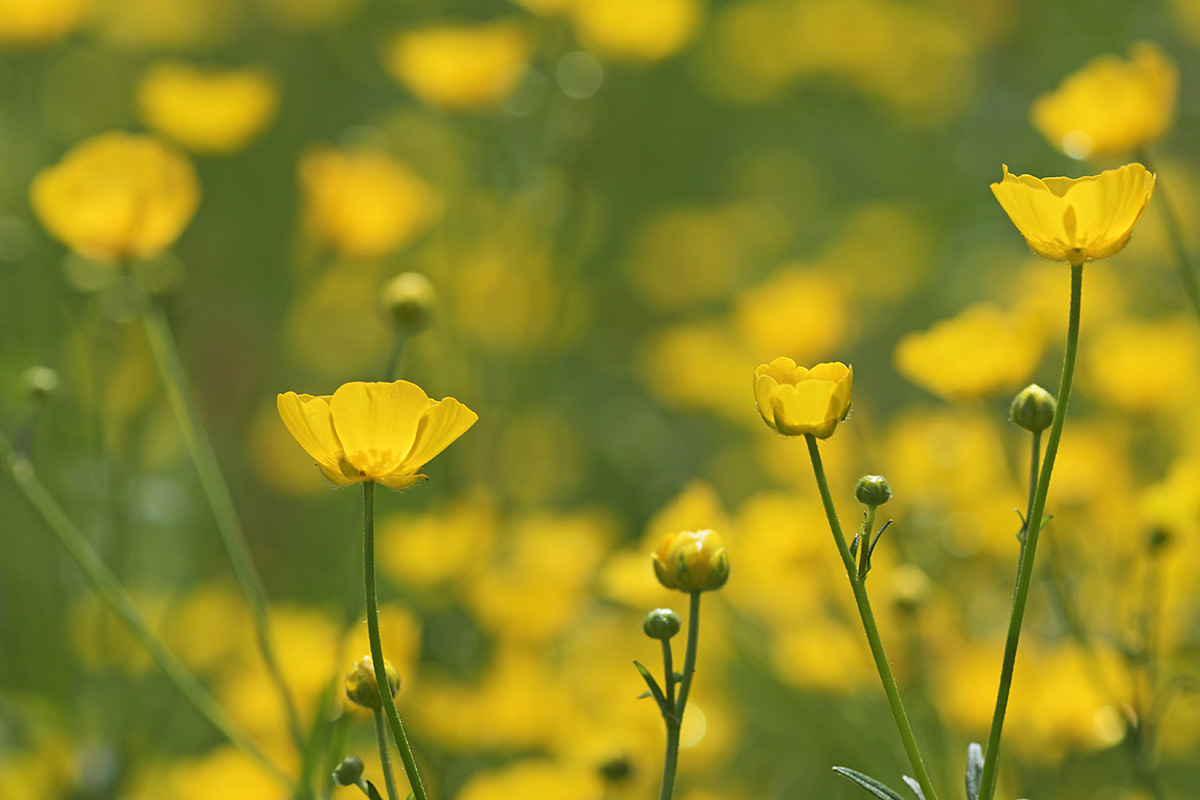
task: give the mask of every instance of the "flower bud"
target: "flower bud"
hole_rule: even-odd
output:
[[[431,322],[436,301],[436,293],[432,284],[424,275],[413,272],[406,272],[393,277],[381,290],[380,301],[382,308],[396,328],[406,333],[413,334],[420,332]]]
[[[1031,384],[1016,395],[1010,406],[1010,418],[1013,423],[1032,433],[1038,433],[1051,425],[1056,408],[1056,399],[1037,384]]]
[[[356,705],[376,711],[382,707],[382,701],[378,691],[373,661],[369,654],[357,661],[345,678],[345,690],[347,698]],[[385,659],[384,664],[391,696],[395,697],[400,687],[400,679],[393,665]]]
[[[333,778],[336,784],[340,786],[348,786],[355,785],[361,780],[364,770],[364,765],[361,759],[355,756],[346,756],[333,772]]]
[[[41,366],[37,366],[27,369],[23,374],[23,380],[30,397],[38,403],[44,403],[54,394],[58,387],[59,381],[59,375],[52,369]]]
[[[652,556],[654,568],[658,579],[663,586],[685,592],[714,590],[723,586],[728,577],[730,568],[723,540],[717,532],[712,530],[676,532],[663,538],[657,550]]]
[[[681,627],[681,622],[678,616],[673,610],[660,608],[648,612],[643,619],[643,629],[646,635],[653,639],[668,640],[677,634]]]
[[[869,475],[861,477],[856,485],[855,496],[860,503],[870,506],[879,506],[888,502],[892,496],[892,491],[888,482],[883,476],[873,475]]]

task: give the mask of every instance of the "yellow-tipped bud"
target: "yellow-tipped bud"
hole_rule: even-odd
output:
[[[345,690],[347,698],[356,705],[372,710],[379,710],[382,706],[382,701],[378,690],[373,661],[369,654],[357,661],[347,675],[345,681]],[[385,659],[384,666],[392,698],[398,693],[400,686],[400,678],[394,666]]]
[[[724,585],[728,578],[730,567],[723,540],[717,532],[712,530],[676,532],[665,537],[652,557],[654,568],[658,579],[663,586],[685,592],[715,590]]]
[[[1056,409],[1056,399],[1041,387],[1035,384],[1031,384],[1016,395],[1010,406],[1010,418],[1013,423],[1033,433],[1037,433],[1047,428],[1051,425]]]
[[[432,320],[437,299],[436,292],[431,282],[422,274],[413,272],[405,272],[393,277],[383,288],[380,293],[380,303],[387,317],[396,328],[410,334],[419,332],[428,326]]]

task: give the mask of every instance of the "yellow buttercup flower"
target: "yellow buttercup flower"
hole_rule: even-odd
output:
[[[790,357],[778,357],[769,364],[760,365],[755,372],[754,392],[757,408],[768,426],[785,435],[810,434],[820,439],[828,438],[850,411],[852,384],[852,368],[839,362],[818,364],[810,369],[798,366]]]
[[[512,22],[503,21],[475,26],[437,26],[403,32],[395,38],[385,58],[385,66],[394,78],[427,104],[440,108],[459,109],[485,107],[501,102],[515,90],[526,69],[532,54],[529,38],[521,27]]]
[[[440,203],[433,191],[405,164],[383,151],[363,147],[345,151],[319,145],[306,151],[300,160],[299,171],[303,192],[305,221],[312,236],[344,255],[354,258],[369,258],[385,255],[401,247],[432,221],[439,211]]]
[[[1138,42],[1132,46],[1128,61],[1114,55],[1104,55],[1094,59],[1064,80],[1057,89],[1039,96],[1032,105],[1031,116],[1034,125],[1051,144],[1074,158],[1104,157],[1132,151],[1160,138],[1173,118],[1178,91],[1178,69],[1158,46],[1150,42]]]
[[[172,245],[194,214],[199,201],[199,185],[192,165],[181,152],[155,138],[116,131],[99,135],[74,146],[59,163],[36,174],[30,188],[30,201],[37,216],[50,233],[77,252],[94,259],[111,261],[134,256],[146,258],[159,254]]]
[[[473,425],[478,415],[453,398],[434,402],[416,385],[405,380],[392,383],[353,382],[342,385],[330,396],[314,396],[289,392],[277,396],[277,407],[284,424],[329,480],[338,485],[376,481],[392,488],[404,488],[425,477],[417,471]]]
[[[728,557],[722,537],[714,530],[673,532],[664,537],[652,557],[653,566],[659,582],[666,588],[689,592],[715,590],[724,585],[728,578],[730,569]]]
[[[688,43],[700,28],[702,9],[697,0],[577,0],[572,9],[576,31],[585,48],[603,57],[635,61],[656,61],[676,53]]]
[[[1073,179],[1058,177],[1041,179],[1028,175],[1013,176],[1004,165],[1003,181],[991,185],[993,193],[1034,252],[1048,259],[1076,264],[1112,256],[1123,248],[1151,198],[1156,176],[1139,163],[1132,163],[1097,175]]]
[[[265,128],[274,114],[278,103],[278,93],[270,76],[258,69],[230,70],[203,70],[184,63],[171,61],[158,63],[149,69],[138,86],[137,95],[140,116],[145,123],[196,153],[226,154],[238,151]]]

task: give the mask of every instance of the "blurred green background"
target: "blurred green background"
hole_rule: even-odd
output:
[[[223,467],[271,601],[280,655],[307,724],[325,718],[372,767],[370,721],[319,699],[359,655],[361,601],[358,493],[330,489],[274,412],[278,392],[330,393],[345,380],[383,380],[393,338],[378,293],[397,273],[423,273],[438,293],[431,326],[408,341],[402,376],[477,411],[479,424],[428,467],[429,482],[379,499],[385,649],[404,677],[399,701],[435,797],[657,797],[662,727],[630,661],[656,662],[657,646],[638,631],[642,612],[680,599],[655,585],[647,555],[670,530],[716,527],[728,541],[733,577],[707,604],[691,734],[680,760],[682,798],[865,797],[828,768],[846,764],[898,786],[905,766],[800,444],[762,426],[750,393],[753,368],[778,356],[854,364],[854,413],[822,447],[846,528],[859,518],[851,490],[859,474],[884,473],[897,493],[870,582],[885,639],[942,797],[959,797],[967,743],[987,736],[1015,567],[1028,441],[1005,420],[1011,394],[1030,381],[1056,387],[1067,308],[1067,268],[1033,258],[987,189],[1006,163],[1013,172],[1078,177],[1125,161],[1076,162],[1053,148],[1029,123],[1030,103],[1094,57],[1152,39],[1179,69],[1176,121],[1152,151],[1160,192],[1124,253],[1086,268],[1082,355],[1004,741],[1000,797],[1107,800],[1189,797],[1199,789],[1200,445],[1197,321],[1182,292],[1157,204],[1169,196],[1193,246],[1200,198],[1195,147],[1200,3],[965,0],[463,0],[2,0],[0,17],[0,431],[28,437],[39,474],[180,655],[256,738],[291,765],[281,713],[248,634],[248,618],[139,324],[150,275],[172,279],[165,301],[193,391]],[[260,798],[266,789],[160,676],[96,598],[5,474],[0,496],[0,798]],[[202,195],[196,216],[169,252],[128,269],[91,263],[48,236],[29,205],[29,183],[77,143],[111,130],[153,131],[191,151]],[[1000,328],[955,330],[903,367],[896,344],[981,301],[996,305]],[[164,78],[163,63],[252,75],[247,96]],[[39,411],[25,375],[36,364],[56,370],[60,387]]]

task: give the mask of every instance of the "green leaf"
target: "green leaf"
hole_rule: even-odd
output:
[[[367,789],[366,794],[370,800],[382,800],[382,798],[375,786],[369,781],[365,781]]]
[[[903,774],[902,777],[905,782],[916,795],[919,800],[926,800],[919,783],[913,778]]]
[[[834,766],[833,770],[844,777],[856,783],[881,800],[905,800],[899,794],[882,783],[864,774],[848,768]]]
[[[983,751],[981,745],[977,743],[970,743],[968,749],[966,771],[965,775],[966,791],[968,800],[978,800],[981,787],[981,782],[984,763]]]
[[[668,712],[667,700],[657,682],[647,668],[639,662],[635,660],[633,663],[646,682],[653,696],[664,714]]]

